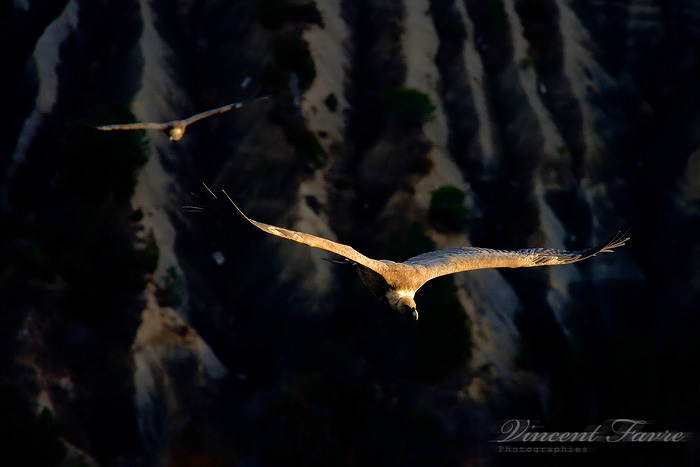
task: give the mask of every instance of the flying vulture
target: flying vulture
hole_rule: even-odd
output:
[[[179,141],[183,136],[187,127],[193,123],[205,118],[230,111],[241,107],[252,100],[266,99],[270,96],[262,96],[233,103],[213,109],[199,113],[185,119],[159,123],[152,122],[121,124],[115,124],[95,126],[96,129],[104,131],[121,130],[136,130],[143,129],[145,130],[152,129],[165,131],[169,135],[169,139],[174,142]]]
[[[461,247],[427,252],[398,263],[390,260],[378,260],[367,257],[347,245],[316,236],[263,223],[247,217],[228,195],[226,191],[222,190],[230,202],[247,221],[266,233],[335,253],[354,265],[362,281],[378,299],[384,300],[394,309],[417,320],[418,314],[414,297],[417,290],[427,281],[444,275],[479,269],[507,267],[511,268],[569,264],[592,257],[601,252],[610,252],[615,248],[622,246],[629,238],[626,233],[619,232],[602,245],[577,251],[571,251],[543,248],[512,250],[498,250],[474,247]],[[195,206],[189,206],[190,210],[197,211],[205,209]]]

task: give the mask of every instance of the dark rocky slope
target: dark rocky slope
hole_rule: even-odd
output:
[[[524,460],[491,452],[492,422],[505,418],[537,419],[549,430],[578,431],[612,418],[646,418],[661,430],[697,431],[700,424],[697,376],[700,296],[700,88],[700,8],[690,1],[566,2],[562,0],[332,1],[261,0],[172,2],[140,1],[15,2],[2,10],[5,69],[6,117],[1,147],[0,277],[3,441],[30,464],[169,465],[290,464],[508,464]],[[414,324],[376,302],[350,269],[320,261],[326,254],[264,235],[233,215],[188,215],[180,207],[199,200],[230,212],[223,200],[209,200],[201,182],[226,191],[255,219],[335,238],[368,255],[399,260],[429,249],[468,244],[498,248],[548,246],[581,249],[629,226],[632,241],[615,253],[563,268],[472,272],[430,282],[417,296],[422,318]],[[161,134],[98,133],[89,125],[126,119],[168,121],[247,97],[255,88],[274,97],[193,125],[176,145]],[[598,453],[567,459],[575,464],[609,458],[658,465],[691,465],[698,460],[697,440],[670,446],[598,446]],[[560,458],[541,455],[536,461],[558,465]]]

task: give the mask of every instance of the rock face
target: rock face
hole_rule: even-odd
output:
[[[492,421],[505,418],[531,418],[574,432],[614,416],[654,419],[658,428],[691,431],[699,426],[698,382],[687,375],[697,366],[700,295],[700,5],[690,1],[438,0],[329,1],[265,0],[174,2],[160,0],[27,2],[3,8],[4,79],[6,120],[0,145],[0,291],[3,305],[2,402],[27,429],[14,447],[29,462],[37,452],[56,453],[45,465],[68,455],[89,464],[365,464],[489,462]],[[367,292],[351,269],[321,261],[327,254],[262,234],[234,216],[186,214],[180,206],[199,202],[231,213],[223,199],[213,200],[200,183],[226,191],[252,218],[341,241],[372,257],[400,260],[429,249],[471,245],[505,249],[530,247],[583,248],[603,241],[618,229],[630,228],[631,242],[617,252],[565,267],[467,272],[431,282],[416,297],[422,318],[416,324],[385,308]],[[95,132],[91,125],[128,120],[169,121],[257,94],[273,97],[192,125],[178,144],[159,133]],[[691,465],[698,450],[683,446],[672,454]],[[642,450],[625,452],[626,458],[657,459]],[[444,201],[445,185],[459,200]],[[40,434],[57,423],[51,438]]]

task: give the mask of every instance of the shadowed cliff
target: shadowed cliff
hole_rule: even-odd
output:
[[[693,432],[700,426],[698,364],[700,145],[700,9],[691,2],[565,2],[561,0],[506,0],[304,1],[291,0],[90,2],[75,0],[50,3],[16,2],[2,11],[5,52],[6,123],[0,148],[0,296],[2,300],[2,399],[8,414],[1,436],[30,464],[147,465],[323,464],[341,465],[512,464],[524,459],[492,452],[493,422],[502,419],[538,419],[548,430],[578,431],[616,417],[654,421],[654,429]],[[367,256],[400,261],[431,249],[470,245],[502,249],[541,247],[580,249],[602,242],[619,229],[630,229],[631,241],[613,253],[561,267],[474,271],[430,281],[415,297],[422,316],[416,323],[386,308],[367,291],[351,268],[322,261],[329,254],[263,234],[234,213],[223,199],[212,200],[201,182],[218,192],[223,187],[251,218],[348,243]],[[169,121],[257,94],[272,97],[192,125],[178,144],[159,132],[96,132],[92,125],[131,121]],[[601,447],[597,453],[566,460],[575,463],[611,458],[657,465],[692,465],[698,458],[697,440],[671,446]],[[192,216],[181,206],[200,202],[215,212]],[[536,462],[557,465],[558,458],[541,455]]]

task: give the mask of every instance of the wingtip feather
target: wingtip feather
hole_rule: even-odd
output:
[[[226,189],[221,190],[229,201],[244,218],[250,222],[253,223],[253,221],[239,208],[225,190]]]
[[[202,183],[205,188],[210,194],[212,196],[216,199],[218,199],[218,198],[214,192],[205,184],[207,183],[202,182]]]
[[[614,248],[625,245],[625,242],[630,239],[629,232],[629,229],[623,232],[622,230],[618,231],[607,243],[603,251],[610,251]]]
[[[599,253],[606,253],[613,252],[615,248],[625,245],[625,242],[629,240],[630,238],[628,234],[629,232],[629,228],[625,231],[620,230],[609,239],[599,251]]]

